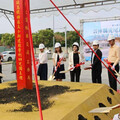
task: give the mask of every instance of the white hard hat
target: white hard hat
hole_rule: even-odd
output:
[[[79,47],[79,44],[76,42],[74,42],[72,46],[76,46]]]
[[[99,45],[99,44],[98,40],[94,40],[96,41],[93,41],[93,45]]]
[[[55,48],[61,47],[61,45],[58,41],[55,45]]]
[[[39,44],[39,49],[44,49],[45,47],[43,43]]]
[[[115,39],[114,35],[109,35],[107,41],[109,41]]]

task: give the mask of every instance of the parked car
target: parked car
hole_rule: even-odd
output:
[[[3,57],[3,61],[10,61],[15,60],[15,51],[5,51],[3,52],[2,53]]]

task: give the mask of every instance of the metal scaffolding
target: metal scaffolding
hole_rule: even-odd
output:
[[[117,4],[120,3],[120,0],[103,0],[92,2],[85,2],[87,3],[84,2],[80,4],[76,2],[78,1],[74,0],[73,0],[74,4],[59,6],[57,7],[61,10],[64,10],[77,9],[85,8],[92,7],[100,6],[107,5]],[[50,12],[57,11],[55,7],[48,7],[44,8],[36,9],[31,9],[30,13],[33,14],[42,13],[46,12]],[[0,8],[0,13],[6,13],[4,14],[14,15],[14,11],[12,11]]]
[[[9,10],[3,9],[0,8],[0,13],[12,15],[14,15],[14,12]]]
[[[78,9],[92,7],[99,6],[108,5],[120,3],[120,0],[104,0],[92,2],[87,3],[79,4],[74,0],[73,0],[74,2],[74,4],[62,6],[59,6],[57,7],[61,10],[63,10]],[[57,11],[55,7],[49,7],[49,8],[35,9],[31,10],[31,14],[35,14],[39,13],[50,12]]]

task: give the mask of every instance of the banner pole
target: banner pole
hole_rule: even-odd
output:
[[[31,51],[32,53],[32,57],[34,72],[35,80],[36,84],[36,88],[37,98],[39,110],[40,120],[43,120],[42,110],[40,96],[39,88],[37,76],[37,71],[35,61],[34,52],[33,43],[32,34],[30,20],[30,15],[29,2],[30,1],[26,0],[26,4],[27,10],[28,19],[29,23],[28,21],[29,30],[30,42]]]

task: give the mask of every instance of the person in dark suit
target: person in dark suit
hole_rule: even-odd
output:
[[[102,66],[101,62],[93,52],[92,51],[91,59],[92,73],[92,82],[95,83],[102,83],[101,76],[102,70]],[[99,48],[99,43],[96,39],[94,42],[93,40],[93,48],[95,52],[99,57],[101,60],[102,56],[102,53],[100,49]]]

